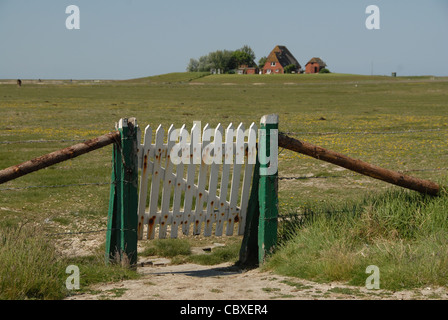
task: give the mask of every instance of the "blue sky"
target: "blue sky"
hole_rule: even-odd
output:
[[[258,59],[267,55],[277,45],[286,45],[303,67],[311,57],[321,57],[332,72],[389,75],[393,72],[403,75],[425,75],[448,76],[448,0],[279,0],[275,1],[257,0],[166,0],[162,1],[142,0],[38,0],[0,0],[0,78],[7,79],[23,78],[60,79],[127,79],[171,72],[184,72],[190,58],[196,58],[219,49],[235,50],[247,44],[254,50]],[[80,30],[68,30],[64,24],[68,16],[65,12],[68,5],[77,5],[80,10]],[[368,5],[377,5],[380,10],[380,30],[368,30],[364,24],[368,16],[365,12]]]

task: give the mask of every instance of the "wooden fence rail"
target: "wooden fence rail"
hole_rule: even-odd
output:
[[[331,163],[370,177],[380,180],[402,187],[434,196],[439,195],[441,188],[438,184],[430,181],[408,176],[403,174],[379,167],[360,160],[351,158],[342,154],[319,147],[306,142],[303,142],[280,133],[279,136],[279,147],[307,155],[311,157]]]
[[[21,164],[9,167],[0,171],[0,184],[13,180],[25,175],[45,168],[53,165],[79,156],[106,146],[115,142],[119,141],[120,135],[118,131],[116,132],[112,132],[94,139],[89,140],[61,150],[27,161]]]

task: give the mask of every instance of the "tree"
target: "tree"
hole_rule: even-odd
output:
[[[203,72],[209,72],[212,67],[208,56],[201,56],[198,61],[199,63],[198,67],[198,71]]]
[[[246,45],[243,46],[243,47],[236,51],[240,51],[248,55],[248,56],[251,61],[255,61],[256,57],[254,52],[250,46]]]
[[[187,67],[187,71],[193,72],[195,71],[204,72],[208,72],[212,69],[220,69],[223,73],[227,73],[232,70],[237,68],[240,65],[244,64],[254,68],[255,64],[254,60],[255,58],[255,53],[247,44],[241,48],[235,51],[227,50],[219,50],[211,52],[207,55],[201,56],[198,60],[191,58]]]
[[[217,50],[217,51],[209,53],[208,58],[209,61],[211,65],[211,68],[219,69],[223,71],[224,72],[228,72],[233,67],[232,62],[233,52],[228,50]]]
[[[187,71],[190,72],[198,72],[199,70],[199,61],[195,59],[191,58],[187,67]]]
[[[265,56],[261,58],[260,59],[258,63],[259,70],[260,69],[264,68],[264,67],[266,63],[267,59],[267,57]]]
[[[235,51],[234,51],[232,56],[233,60],[234,63],[236,67],[243,65],[246,65],[250,67],[254,67],[255,65],[254,61],[251,56],[247,53],[239,50]]]
[[[255,62],[255,58],[256,58],[255,54],[251,47],[247,45],[244,45],[243,47],[233,52],[234,63],[236,64],[236,68],[237,67],[241,65],[246,65],[249,67],[254,67],[256,66]]]
[[[328,73],[332,73],[328,70],[330,69],[324,68],[323,68],[318,72],[321,74]]]

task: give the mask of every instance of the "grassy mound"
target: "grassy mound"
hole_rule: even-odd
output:
[[[174,73],[170,73],[159,75],[128,80],[126,82],[139,83],[180,83],[193,81],[211,74],[208,72],[178,72]]]

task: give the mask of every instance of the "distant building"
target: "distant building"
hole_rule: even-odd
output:
[[[211,68],[210,71],[211,74],[221,74],[221,69]]]
[[[318,57],[314,57],[306,64],[305,68],[305,72],[308,74],[318,73],[324,68],[327,66],[326,63],[319,58]]]
[[[271,52],[267,58],[266,62],[263,68],[263,74],[281,74],[285,73],[285,68],[290,65],[294,65],[296,67],[292,71],[296,73],[301,72],[301,66],[297,60],[285,46],[281,46],[277,45]]]
[[[258,74],[258,68],[256,67],[250,67],[247,65],[241,65],[237,70],[237,74]]]

